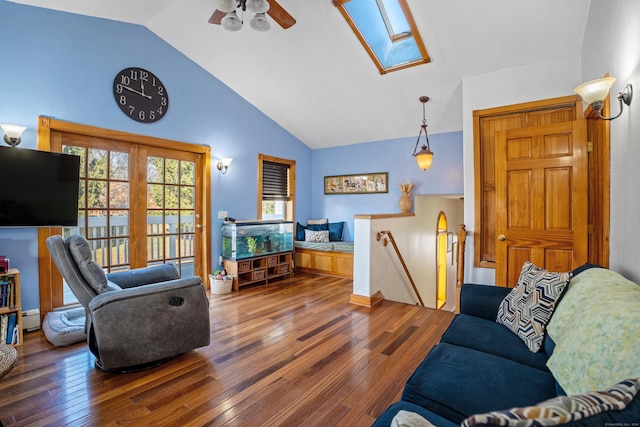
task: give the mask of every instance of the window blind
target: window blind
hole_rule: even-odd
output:
[[[262,196],[263,200],[289,200],[289,166],[290,165],[267,161],[263,161],[262,180]]]

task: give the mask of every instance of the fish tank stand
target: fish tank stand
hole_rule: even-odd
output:
[[[268,283],[273,280],[293,276],[293,221],[239,221],[233,223],[227,222],[222,225],[222,245],[223,267],[227,272],[233,275],[233,287],[236,292],[243,286],[260,283]]]

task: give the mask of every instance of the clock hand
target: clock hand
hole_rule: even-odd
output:
[[[147,98],[150,99],[152,99],[152,97],[136,90],[127,86],[124,86],[123,84],[122,88]]]

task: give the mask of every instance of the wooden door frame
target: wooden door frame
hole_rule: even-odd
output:
[[[53,131],[83,135],[98,138],[102,138],[136,144],[195,153],[200,154],[203,160],[201,172],[196,178],[203,191],[202,198],[202,217],[201,222],[202,242],[201,247],[196,249],[204,270],[203,285],[207,288],[208,284],[206,277],[211,271],[211,226],[210,222],[211,214],[211,147],[124,132],[85,125],[40,116],[38,120],[37,141],[37,149],[44,151],[51,151],[51,135]],[[61,286],[52,286],[62,284],[62,278],[52,260],[45,243],[47,237],[60,231],[60,227],[44,227],[38,229],[38,261],[40,289],[40,315],[42,320],[44,315],[54,309],[54,301],[62,301]]]

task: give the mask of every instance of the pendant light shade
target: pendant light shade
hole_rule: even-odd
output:
[[[423,106],[423,118],[420,130],[412,156],[415,157],[419,167],[423,170],[429,169],[432,163],[433,158],[433,154],[429,147],[429,142],[428,138],[426,121],[425,110],[425,104],[429,101],[429,97],[425,96],[421,96],[419,99]],[[419,152],[416,151],[420,143],[420,138],[424,133],[424,141]]]
[[[221,11],[226,13],[235,11],[237,7],[237,4],[235,0],[213,0],[213,3],[216,8],[217,9]]]
[[[419,152],[414,155],[420,169],[425,170],[429,169],[432,163],[433,158],[433,154],[424,144]]]

